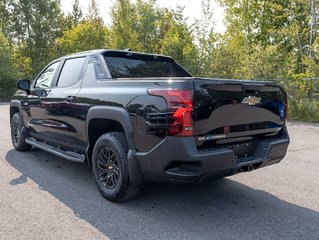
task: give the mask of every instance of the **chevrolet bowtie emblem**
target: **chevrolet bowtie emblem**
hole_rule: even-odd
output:
[[[242,102],[243,103],[251,105],[253,105],[257,104],[261,102],[261,98],[260,97],[250,96],[249,97],[245,97]]]

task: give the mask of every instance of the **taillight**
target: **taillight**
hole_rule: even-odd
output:
[[[170,136],[193,136],[193,121],[191,115],[193,106],[192,102],[193,94],[193,90],[181,90],[159,89],[148,89],[148,93],[151,95],[163,97],[167,102],[168,105],[167,110],[167,134]]]

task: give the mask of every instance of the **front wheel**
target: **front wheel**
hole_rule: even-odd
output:
[[[111,132],[102,135],[97,141],[95,145],[93,150],[92,161],[92,170],[95,178],[95,182],[98,189],[103,196],[110,201],[115,202],[120,202],[128,200],[136,196],[139,191],[139,188],[136,188],[131,182],[129,178],[127,158],[128,149],[128,145],[126,141],[124,133],[115,132]]]
[[[11,137],[12,143],[14,147],[17,151],[26,151],[30,150],[32,146],[26,143],[25,140],[24,136],[22,134],[22,129],[23,125],[19,115],[19,113],[15,113],[12,118],[11,123]]]

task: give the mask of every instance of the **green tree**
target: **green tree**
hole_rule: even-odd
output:
[[[72,11],[71,14],[73,25],[76,25],[80,23],[83,18],[83,12],[81,6],[79,4],[79,0],[74,0],[72,7]]]
[[[135,22],[132,27],[133,27],[134,31],[138,33],[138,42],[141,43],[142,47],[139,51],[148,52],[155,52],[159,50],[158,38],[160,38],[159,33],[159,24],[161,17],[160,13],[160,9],[155,6],[156,1],[152,0],[146,1],[138,0],[134,6],[134,15],[138,17],[136,17]]]
[[[7,38],[9,35],[10,30],[9,32],[8,26],[7,28],[10,19],[9,18],[8,1],[6,0],[0,0],[0,30]]]
[[[138,0],[135,4],[128,0],[117,0],[114,5],[111,12],[112,19],[111,32],[111,47],[117,49],[132,48],[132,50],[137,51],[166,54],[173,57],[179,62],[193,73],[198,73],[197,52],[197,47],[194,40],[193,28],[188,26],[185,19],[183,17],[183,8],[180,8],[176,11],[165,9],[155,6],[155,0],[146,1]]]
[[[277,55],[282,57],[280,59],[276,56],[272,55],[274,58],[269,59],[270,63],[274,61],[285,66],[288,75],[294,74],[306,71],[306,66],[304,60],[310,53],[311,46],[316,35],[316,26],[314,26],[310,32],[311,20],[310,1],[302,0],[294,0],[290,1],[282,0],[272,0],[268,1],[264,0],[260,1],[256,0],[233,0],[229,1],[225,0],[220,0],[226,10],[226,19],[227,31],[225,35],[228,39],[239,38],[243,40],[242,52],[246,55],[253,55],[257,52],[267,55],[271,48],[279,50]],[[248,57],[247,67],[255,62],[253,56]],[[277,78],[283,77],[280,74]]]
[[[17,81],[18,73],[14,66],[12,58],[13,52],[13,50],[2,32],[0,32],[0,99],[7,98],[11,95],[14,90],[16,79]]]
[[[23,51],[23,56],[27,57],[31,59],[32,72],[33,76],[39,72],[50,60],[55,57],[54,46],[55,38],[61,34],[60,24],[62,15],[58,0],[11,0],[10,4],[9,4],[12,10],[10,18],[11,18],[11,30],[12,36],[20,50]]]
[[[71,13],[62,16],[60,24],[61,32],[68,30],[80,23],[83,19],[83,14],[81,6],[79,4],[79,0],[74,0],[72,5],[72,9]],[[58,37],[60,37],[59,35]]]
[[[202,0],[201,5],[201,17],[198,19],[196,19],[195,28],[196,41],[198,46],[198,52],[199,56],[198,57],[199,70],[200,75],[206,77],[210,77],[214,76],[217,72],[213,72],[210,65],[216,55],[217,51],[216,47],[219,35],[214,32],[214,27],[215,23],[213,21],[213,9],[211,5],[211,0]]]
[[[94,49],[109,48],[109,39],[108,41],[109,32],[108,28],[96,22],[83,21],[85,22],[80,23],[71,29],[63,32],[63,36],[57,39],[56,42],[59,55],[64,55],[76,52],[90,50]]]
[[[103,23],[103,19],[101,18],[99,8],[97,3],[96,0],[91,0],[89,7],[88,15],[87,16],[87,20],[92,22],[96,22],[100,24],[101,26]]]
[[[111,10],[111,16],[112,20],[111,29],[111,47],[115,49],[120,49],[131,48],[135,51],[142,51],[143,48],[141,43],[138,38],[139,34],[134,28],[134,26],[137,22],[136,16],[134,10],[134,5],[128,0],[117,0]]]
[[[194,38],[193,29],[188,26],[185,19],[182,17],[183,8],[179,8],[176,12],[172,12],[165,10],[163,15],[164,23],[161,24],[162,28],[160,30],[162,33],[162,39],[160,39],[160,53],[171,56],[178,62],[187,69],[193,74],[196,75],[200,74],[199,72],[198,53],[198,49],[195,43]]]

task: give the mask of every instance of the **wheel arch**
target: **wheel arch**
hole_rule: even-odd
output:
[[[22,109],[20,101],[16,100],[12,100],[10,104],[10,123],[12,119],[12,118],[15,113],[19,113],[21,119],[23,122],[22,113]]]
[[[133,137],[133,128],[131,120],[128,112],[124,109],[119,107],[107,106],[97,106],[91,108],[88,112],[86,123],[86,136],[88,143],[86,154],[88,166],[91,167],[91,158],[95,142],[98,138],[100,136],[105,133],[114,131],[118,131],[122,130],[125,135],[129,148],[128,155],[129,175],[131,180],[135,186],[140,186],[143,180],[143,177],[138,164],[136,160],[135,155],[136,150]],[[97,119],[103,123],[110,124],[112,125],[106,132],[104,131],[99,132],[96,136],[92,138],[90,131],[92,124],[95,124]]]
[[[105,106],[95,106],[97,107],[92,107],[88,112],[86,120],[86,135],[88,142],[89,146],[91,144],[90,141],[90,132],[89,134],[90,123],[96,119],[101,119],[101,120],[117,122],[122,128],[129,146],[129,149],[134,150],[135,150],[135,145],[133,139],[133,127],[128,112],[124,109],[119,107]]]
[[[135,145],[133,139],[133,128],[128,112],[124,109],[119,107],[107,106],[97,106],[89,109],[86,120],[86,137],[88,144],[87,150],[87,154],[88,164],[91,165],[91,158],[94,145],[99,136],[105,133],[112,131],[122,131],[125,135],[130,150],[135,151]],[[104,128],[96,134],[95,132],[92,132],[92,125],[95,127],[95,131],[99,129],[95,121],[101,121],[106,124],[110,124],[112,126],[109,128]]]

